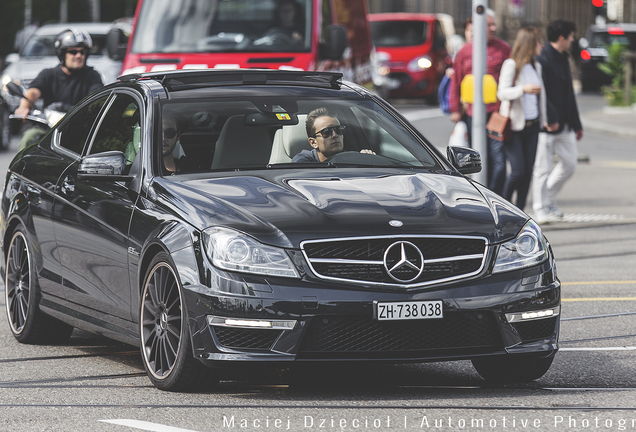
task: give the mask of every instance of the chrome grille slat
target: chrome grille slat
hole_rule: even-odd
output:
[[[481,272],[485,264],[488,243],[484,237],[440,236],[380,236],[376,237],[344,238],[302,242],[301,248],[312,270],[317,277],[324,279],[358,283],[362,282],[374,285],[390,285],[408,288],[415,287],[471,277]],[[397,282],[388,274],[384,261],[385,251],[396,242],[409,242],[422,252],[424,269],[418,278],[408,283]]]

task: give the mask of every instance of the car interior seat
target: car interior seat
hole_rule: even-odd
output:
[[[298,115],[298,124],[294,125],[284,126],[275,133],[273,141],[273,146],[269,164],[285,163],[289,163],[295,155],[306,149],[312,149],[309,143],[305,127],[306,115]]]
[[[211,166],[212,169],[217,169],[237,167],[260,166],[265,166],[270,155],[272,147],[272,141],[268,127],[263,125],[253,126],[244,124],[244,115],[234,115],[227,120],[222,129],[216,144]]]

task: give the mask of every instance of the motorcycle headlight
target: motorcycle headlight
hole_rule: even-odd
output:
[[[418,57],[410,61],[407,66],[407,69],[412,72],[417,72],[428,69],[432,66],[432,62],[430,58],[426,56],[421,56],[423,57]]]
[[[519,269],[536,265],[547,259],[548,255],[548,249],[544,238],[540,228],[534,221],[530,220],[524,227],[515,239],[500,245],[495,264],[492,273],[496,273]]]
[[[6,74],[3,74],[1,78],[1,83],[3,87],[7,84],[12,81],[10,76]]]
[[[284,249],[266,245],[247,235],[230,229],[219,227],[214,227],[205,230],[203,234],[204,244],[206,253],[213,265],[221,269],[255,274],[286,277],[299,277],[298,272]]]

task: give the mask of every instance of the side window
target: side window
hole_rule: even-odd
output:
[[[108,96],[105,96],[96,100],[83,109],[76,112],[60,129],[60,134],[59,145],[64,148],[78,154],[81,154],[91,129]]]
[[[109,151],[120,151],[126,154],[128,160],[127,163],[132,164],[139,149],[140,139],[140,107],[136,100],[132,96],[125,94],[118,94],[106,113],[95,135],[89,154],[94,154]]]

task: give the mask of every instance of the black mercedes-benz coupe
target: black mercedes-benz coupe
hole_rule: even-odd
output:
[[[468,148],[449,148],[445,158],[391,106],[363,87],[343,81],[340,74],[294,71],[231,70],[161,72],[126,76],[85,98],[40,141],[20,152],[9,166],[2,195],[0,222],[8,322],[15,337],[21,343],[64,343],[75,327],[139,346],[149,378],[160,389],[182,391],[216,383],[219,367],[264,363],[285,365],[314,362],[421,362],[470,359],[481,377],[494,382],[522,382],[540,378],[549,368],[558,349],[560,286],[551,249],[539,226],[519,209],[464,175],[481,170],[480,154]]]

